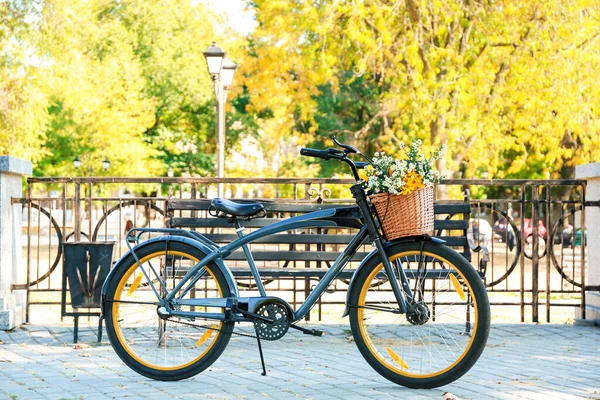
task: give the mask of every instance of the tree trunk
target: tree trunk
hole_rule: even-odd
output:
[[[432,146],[439,146],[444,145],[441,158],[436,163],[436,167],[442,177],[450,178],[449,172],[447,167],[448,141],[446,130],[446,119],[444,113],[437,116],[436,120],[431,122],[430,127],[430,134]],[[436,188],[436,199],[448,199],[448,187],[444,185],[438,185]]]

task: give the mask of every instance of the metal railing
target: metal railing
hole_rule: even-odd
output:
[[[481,246],[484,250],[473,254],[472,263],[482,270],[494,310],[518,315],[520,321],[551,321],[551,310],[578,309],[581,317],[585,316],[585,236],[585,208],[599,204],[585,201],[585,180],[474,180],[443,180],[437,191],[446,193],[444,197],[462,198],[463,191],[468,188],[476,195],[485,187],[488,193],[496,193],[495,198],[471,199],[472,208],[473,246]],[[24,206],[23,217],[24,255],[27,271],[27,281],[13,287],[27,290],[29,316],[30,306],[57,306],[62,280],[62,244],[67,241],[95,240],[113,240],[117,242],[115,256],[119,257],[127,250],[123,235],[128,227],[164,227],[165,201],[169,198],[210,198],[216,196],[218,183],[224,184],[227,198],[250,198],[311,203],[321,202],[334,203],[352,201],[347,188],[354,181],[347,179],[234,178],[156,178],[83,177],[79,178],[28,178],[26,196],[12,200]],[[325,296],[319,306],[340,303],[339,293],[348,287],[337,281],[328,300]],[[289,290],[296,299],[297,291],[305,292],[295,283],[287,288],[276,282],[277,290]],[[134,192],[147,194],[134,196]]]

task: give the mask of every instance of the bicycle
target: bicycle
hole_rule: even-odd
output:
[[[326,160],[333,159],[349,164],[356,182],[350,189],[357,205],[321,210],[279,221],[244,236],[242,221],[266,216],[261,203],[238,203],[219,198],[213,199],[210,211],[214,216],[229,219],[239,238],[221,247],[198,232],[178,229],[135,228],[127,236],[136,238],[135,246],[118,261],[104,284],[102,292],[102,310],[110,343],[123,362],[137,372],[152,379],[171,381],[185,379],[204,371],[221,355],[233,334],[256,337],[264,375],[266,371],[260,340],[274,341],[283,337],[291,328],[313,336],[323,336],[324,332],[297,325],[362,245],[371,243],[375,248],[359,265],[351,279],[346,297],[344,316],[349,316],[352,334],[363,357],[382,376],[395,383],[412,388],[433,388],[453,382],[467,372],[475,363],[485,347],[490,327],[489,302],[481,277],[465,259],[438,239],[425,235],[386,241],[362,184],[357,170],[366,166],[370,159],[351,146],[333,140],[341,149],[301,149],[301,154]],[[296,229],[354,227],[361,228],[296,311],[283,299],[267,295],[248,244],[265,236]],[[224,262],[228,255],[240,248],[245,254],[259,293],[257,297],[240,297],[234,277]],[[234,331],[234,323],[253,323],[255,336]],[[148,231],[166,234],[139,243],[139,238]],[[367,162],[354,162],[348,157],[352,154],[363,156]]]

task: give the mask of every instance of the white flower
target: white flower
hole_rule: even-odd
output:
[[[435,160],[439,159],[441,155],[441,149],[436,150],[428,159],[420,150],[421,140],[415,140],[411,142],[410,151],[406,152],[407,159],[399,160],[391,156],[387,156],[384,152],[377,152],[373,158],[372,168],[367,169],[367,178],[363,185],[366,189],[370,190],[374,193],[388,192],[394,194],[398,194],[403,186],[405,186],[404,178],[409,172],[419,174],[425,186],[432,186],[439,180],[440,176],[439,172],[434,171]],[[402,142],[399,147],[404,148],[405,144]]]

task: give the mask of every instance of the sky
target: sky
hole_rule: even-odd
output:
[[[201,2],[210,7],[219,14],[223,14],[227,15],[227,19],[231,27],[241,33],[249,33],[253,31],[256,25],[254,18],[254,13],[250,10],[246,10],[246,0],[192,0],[192,3],[197,2]]]

